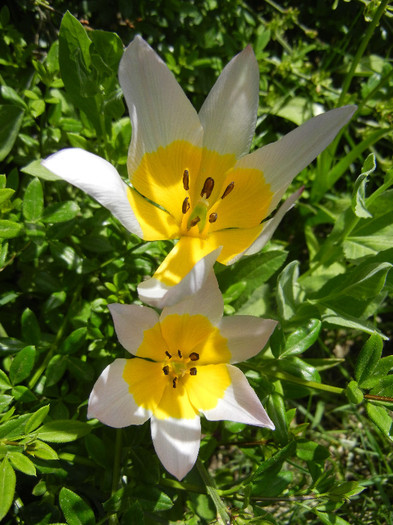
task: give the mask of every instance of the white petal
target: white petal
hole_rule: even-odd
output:
[[[262,170],[265,179],[270,185],[274,195],[268,213],[274,209],[294,177],[318,156],[332,141],[340,130],[350,119],[357,108],[351,105],[338,108],[317,116],[309,120],[283,137],[279,141],[269,144],[239,160],[235,167],[248,168],[254,168]]]
[[[61,150],[42,161],[42,165],[49,170],[68,182],[81,189],[94,198],[101,204],[110,210],[115,217],[121,222],[126,229],[142,238],[143,236],[141,228],[134,214],[127,197],[127,186],[121,178],[117,171],[109,162],[98,156],[84,150],[77,148],[70,148]]]
[[[304,190],[304,187],[302,187],[287,198],[275,214],[273,218],[265,222],[264,228],[259,236],[249,248],[244,252],[235,257],[230,263],[232,264],[234,262],[243,255],[251,255],[256,253],[260,251],[271,238],[276,230],[285,214],[293,207],[296,201]]]
[[[200,419],[198,415],[195,419],[181,419],[169,418],[164,420],[151,417],[151,431],[154,447],[159,458],[166,469],[179,480],[183,479],[194,465],[198,455],[201,435]]]
[[[222,420],[226,420],[270,428],[274,430],[274,425],[267,414],[256,394],[249,384],[244,374],[237,368],[230,365],[226,365],[232,381],[231,385],[226,390],[223,398],[219,400],[217,406],[213,409],[203,411],[206,418],[213,421]]]
[[[254,356],[263,349],[272,333],[277,325],[277,321],[269,319],[263,319],[251,316],[244,315],[234,315],[236,316],[224,317],[218,325],[221,335],[227,339],[228,347],[231,353],[231,358],[230,362],[233,363],[244,361]]]
[[[223,298],[221,293],[213,270],[211,270],[202,287],[196,292],[185,297],[184,299],[172,306],[166,306],[161,314],[161,320],[168,315],[175,314],[182,315],[187,314],[194,315],[201,314],[208,318],[213,325],[216,325],[222,317],[224,305]]]
[[[259,68],[251,46],[247,46],[243,51],[232,59],[223,70],[204,103],[199,114],[204,130],[204,146],[211,150],[215,150],[222,154],[233,153],[238,157],[248,153],[255,129],[257,115],[259,91]]]
[[[214,264],[218,256],[221,251],[220,247],[199,260],[190,271],[178,284],[171,286],[165,284],[153,277],[139,284],[138,289],[138,293],[141,300],[148,304],[161,309],[167,306],[172,306],[186,297],[196,293],[202,287]]]
[[[152,327],[159,322],[159,315],[152,309],[147,307],[136,305],[128,305],[115,303],[108,306],[112,316],[117,336],[123,347],[131,353],[135,355],[143,340],[144,335],[144,331]]]
[[[166,65],[147,43],[140,36],[136,36],[126,49],[120,62],[119,71],[119,79],[127,104],[132,124],[132,139],[129,151],[129,170],[131,175],[138,165],[144,153],[155,151],[158,147],[167,145],[176,140],[185,140],[197,145],[201,145],[203,130],[196,112],[189,100]]]
[[[133,397],[129,392],[129,386],[123,378],[123,373],[127,360],[125,359],[116,359],[114,362],[106,367],[96,382],[90,395],[88,405],[88,418],[96,418],[106,425],[116,428],[122,428],[133,424],[138,425],[142,424],[151,416],[150,412],[136,405]]]

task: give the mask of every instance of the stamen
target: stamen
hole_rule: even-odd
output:
[[[194,376],[197,375],[197,368],[195,367],[191,367],[189,371],[190,371],[190,375]]]
[[[195,361],[199,360],[199,354],[195,352],[192,352],[189,356],[189,357],[191,361]]]
[[[218,216],[217,213],[214,212],[209,215],[209,222],[212,223],[216,222]]]
[[[200,196],[206,198],[207,200],[210,196],[213,190],[214,186],[214,179],[210,177],[208,177],[205,181]]]
[[[186,197],[183,202],[182,205],[182,213],[185,214],[186,214],[190,207],[189,201],[189,197]]]
[[[167,351],[165,351],[166,356],[170,359],[172,358],[172,355]]]
[[[164,366],[162,369],[164,373],[164,375],[168,375],[169,373],[169,366]]]
[[[186,191],[190,190],[189,189],[189,171],[186,169],[185,168],[183,175],[183,186]]]
[[[231,193],[234,188],[234,182],[231,182],[226,188],[222,196],[221,195],[221,199],[223,199],[230,193]]]
[[[192,228],[194,226],[201,220],[199,216],[196,217],[190,221],[190,225],[189,228]]]
[[[178,354],[179,358],[182,358],[182,354],[180,350],[178,350]]]
[[[176,383],[178,378],[176,376],[173,380],[172,385],[173,383],[173,388],[176,388]]]

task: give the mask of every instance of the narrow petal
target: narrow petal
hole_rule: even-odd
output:
[[[210,225],[210,231],[216,231],[231,228],[252,228],[259,225],[267,216],[270,205],[273,195],[260,170],[252,169],[237,169],[236,167],[227,174],[224,188],[231,187],[228,185],[233,185],[233,189],[227,196],[222,199],[220,198],[217,203],[210,211],[217,213],[217,220]]]
[[[244,374],[237,368],[231,365],[227,365],[228,372],[231,378],[232,383],[226,390],[223,398],[218,400],[217,406],[209,410],[203,410],[203,413],[208,420],[216,421],[219,420],[226,420],[270,428],[274,430],[274,424],[273,424],[254,391],[249,384]]]
[[[220,231],[212,232],[209,236],[209,241],[212,246],[215,245],[222,246],[222,250],[220,254],[217,258],[217,261],[225,265],[232,264],[233,259],[239,254],[243,254],[258,237],[263,229],[263,223],[253,228],[244,229],[242,228],[227,229]]]
[[[140,195],[132,188],[127,187],[127,195],[131,207],[138,219],[143,234],[142,238],[146,241],[161,240],[174,239],[179,237],[179,226],[171,215],[166,211],[156,206]]]
[[[133,355],[135,355],[144,338],[144,331],[154,327],[159,321],[159,315],[152,309],[144,306],[113,303],[108,306],[112,316],[117,336],[122,346]]]
[[[248,153],[255,128],[257,114],[259,90],[259,71],[257,62],[251,46],[247,46],[243,51],[232,59],[223,70],[204,103],[199,114],[204,130],[204,146],[222,153],[233,153],[238,157]]]
[[[224,317],[219,324],[219,328],[222,336],[227,339],[227,344],[231,354],[231,363],[234,363],[247,360],[257,354],[263,349],[272,333],[277,325],[277,321],[269,319],[263,319],[251,316],[235,315],[237,316]]]
[[[201,247],[200,252],[192,248],[198,248],[203,242],[200,238],[182,237],[169,254],[152,278],[141,283],[138,287],[139,296],[141,300],[155,307],[160,308],[173,305],[189,295],[196,293],[202,286],[210,272],[220,252],[220,248],[207,246],[210,251],[205,250]]]
[[[88,405],[88,418],[96,418],[106,425],[116,428],[122,428],[133,424],[138,425],[142,424],[150,417],[151,413],[147,410],[141,407],[136,404],[133,397],[129,392],[129,386],[123,377],[125,367],[129,360],[125,359],[116,359],[113,363],[106,367],[96,382],[90,395]]]
[[[101,204],[110,210],[115,217],[121,222],[126,229],[142,238],[143,233],[141,228],[130,205],[127,195],[128,187],[124,182],[114,167],[104,159],[84,150],[77,148],[62,149],[41,162],[49,170],[68,182],[81,189],[97,200]]]
[[[224,304],[222,295],[219,289],[217,280],[212,269],[202,286],[202,287],[194,293],[186,296],[184,299],[172,306],[165,307],[161,314],[161,322],[167,315],[176,314],[182,315],[187,314],[194,315],[201,314],[208,318],[213,325],[216,325],[222,317]]]
[[[132,42],[126,49],[120,62],[119,71],[119,79],[127,104],[132,124],[132,139],[129,151],[129,173],[130,177],[138,166],[145,152],[152,152],[161,146],[166,146],[176,140],[185,140],[197,145],[201,145],[203,131],[197,113],[177,82],[175,78],[163,61],[140,36],[136,36]]]
[[[348,122],[357,108],[352,105],[335,109],[314,117],[292,131],[276,142],[269,144],[239,160],[236,167],[245,168],[255,168],[261,170],[265,179],[274,195],[269,209],[269,213],[274,209],[294,177],[319,155],[333,140],[342,127]]]
[[[251,255],[260,251],[266,243],[270,240],[285,214],[293,207],[296,201],[303,191],[305,189],[302,187],[291,195],[285,201],[276,213],[273,218],[267,221],[262,224],[263,228],[261,234],[257,238],[243,253],[239,252],[228,264],[232,264],[238,260],[244,255]]]
[[[194,465],[198,455],[201,436],[200,419],[199,416],[192,419],[182,420],[171,418],[163,420],[152,417],[151,422],[151,431],[154,447],[159,458],[166,469],[179,480],[184,478]]]

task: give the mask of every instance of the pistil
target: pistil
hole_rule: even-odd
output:
[[[177,388],[178,383],[187,373],[191,376],[197,376],[197,367],[193,366],[190,366],[191,363],[199,360],[199,354],[195,352],[190,353],[188,356],[183,356],[182,350],[177,350],[177,355],[172,360],[173,356],[169,351],[165,351],[167,365],[165,363],[162,369],[164,375],[167,376],[170,381],[172,381],[172,388]]]

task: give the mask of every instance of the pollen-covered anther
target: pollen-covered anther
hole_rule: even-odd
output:
[[[192,228],[194,226],[201,220],[199,216],[196,217],[190,221],[190,225],[189,228]]]
[[[164,375],[168,375],[169,373],[169,366],[165,366],[162,368]]]
[[[189,189],[189,173],[188,169],[185,169],[183,175],[183,186],[186,191],[190,190]]]
[[[178,351],[178,354],[179,358],[182,358],[182,353],[179,349]]]
[[[172,382],[173,389],[174,388],[176,388],[177,380],[179,378],[175,377],[174,378]]]
[[[210,177],[209,177],[205,180],[200,196],[206,199],[208,199],[210,196],[213,190],[214,186],[214,179]]]
[[[231,193],[234,188],[234,182],[231,182],[226,188],[223,193],[221,197],[221,199],[224,199],[227,195]]]
[[[196,367],[192,367],[191,369],[190,367],[189,373],[190,371],[190,375],[194,376],[197,375],[197,369]]]
[[[189,359],[192,361],[196,361],[199,360],[199,354],[195,352],[193,352],[189,355]]]
[[[170,359],[172,358],[172,355],[167,351],[165,351],[165,355]]]
[[[186,214],[190,207],[189,201],[189,197],[186,197],[183,202],[182,205],[182,213],[185,214]]]
[[[209,223],[213,223],[216,222],[218,216],[217,213],[214,212],[209,215]]]

